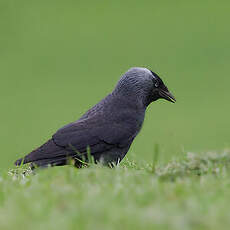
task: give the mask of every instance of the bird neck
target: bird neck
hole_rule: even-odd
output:
[[[136,110],[141,110],[141,111],[146,109],[147,105],[146,106],[144,102],[143,104],[143,98],[141,98],[138,94],[134,94],[129,92],[119,91],[118,93],[115,89],[110,95],[114,98],[116,98],[116,102],[117,101],[121,104],[126,105],[128,107],[132,108]]]
[[[115,89],[112,93],[115,97],[119,97],[122,100],[124,100],[129,104],[135,105],[138,108],[142,109],[146,109],[147,107],[150,103],[149,98],[147,98],[139,91],[138,90],[135,92],[128,90],[123,90],[125,89],[119,90]]]

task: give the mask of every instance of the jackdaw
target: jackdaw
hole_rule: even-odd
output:
[[[157,74],[146,68],[135,67],[128,70],[121,78],[112,92],[89,110],[78,120],[67,125],[58,130],[47,142],[24,157],[16,161],[15,165],[31,163],[32,167],[36,167],[59,166],[69,164],[69,158],[73,161],[76,167],[80,167],[89,161],[89,152],[96,163],[100,162],[106,165],[116,164],[122,160],[128,151],[134,139],[141,129],[144,119],[147,106],[152,102],[162,98],[171,102],[176,102],[174,97]]]

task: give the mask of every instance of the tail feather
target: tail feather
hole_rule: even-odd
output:
[[[17,166],[21,166],[19,165],[23,164],[23,162],[24,158],[19,158],[21,159],[16,160],[14,164]]]
[[[15,163],[16,166],[19,166],[23,164],[32,163],[30,164],[34,167],[32,168],[40,167],[53,166],[57,166],[66,165],[68,162],[66,157],[62,158],[52,159],[53,158],[49,159],[44,159],[38,160],[27,162],[24,161],[24,158],[22,158],[18,159]]]
[[[18,159],[15,163],[16,166],[20,166],[22,164],[32,163],[32,167],[46,167],[50,165],[51,166],[59,166],[63,165],[68,164],[69,159],[71,156],[74,157],[74,153],[67,150],[61,147],[56,145],[52,139],[50,139],[44,144],[27,155],[23,158]]]

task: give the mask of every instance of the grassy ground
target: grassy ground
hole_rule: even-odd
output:
[[[158,163],[141,165],[127,159],[119,166],[113,169],[99,166],[94,166],[79,170],[72,167],[62,167],[39,171],[34,174],[24,168],[15,169],[0,177],[0,229],[35,229],[125,229],[181,229],[185,230],[189,229],[204,230],[229,229],[230,219],[228,206],[230,183],[230,151],[219,153],[210,153],[199,155],[190,153],[183,160],[170,162],[166,165],[159,165]]]
[[[184,1],[178,0],[151,1],[147,0],[86,1],[60,0],[0,0],[0,137],[1,143],[0,166],[0,229],[154,229],[228,229],[230,220],[229,211],[229,154],[223,150],[230,148],[229,66],[230,54],[229,0]],[[133,66],[145,66],[158,73],[178,100],[174,105],[162,100],[154,103],[148,109],[142,131],[135,140],[125,160],[118,168],[110,169],[95,166],[81,170],[68,167],[45,170],[34,175],[21,173],[22,169],[13,170],[13,162],[43,143],[60,127],[79,118],[82,114],[111,91],[123,72]],[[158,158],[156,167],[153,171],[151,164],[156,151],[154,146],[158,146]],[[197,153],[186,157],[189,151]],[[207,154],[211,151],[217,154]]]

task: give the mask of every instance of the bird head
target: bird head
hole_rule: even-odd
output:
[[[170,92],[162,80],[157,74],[150,70],[146,68],[136,67],[130,69],[122,76],[115,89],[114,92],[118,92],[128,97],[129,96],[133,97],[133,99],[137,99],[142,101],[145,106],[149,105],[150,103],[159,99],[164,99],[173,103],[177,100],[175,98]]]

